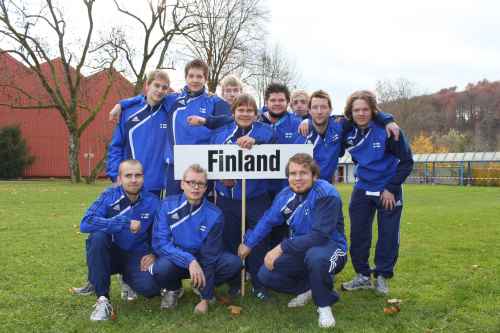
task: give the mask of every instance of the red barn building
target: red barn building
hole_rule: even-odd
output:
[[[0,127],[7,125],[18,124],[28,144],[31,154],[35,156],[35,162],[23,173],[27,177],[70,177],[68,158],[68,131],[61,116],[57,110],[53,108],[14,109],[4,105],[0,105]],[[106,146],[111,138],[114,124],[108,121],[108,112],[118,100],[133,95],[133,85],[119,73],[115,71],[113,75],[113,84],[101,111],[81,136],[80,161],[81,176],[86,176],[104,155]],[[0,104],[35,105],[40,101],[50,101],[36,74],[23,64],[8,54],[0,54],[0,65],[1,85],[8,81],[10,85],[20,89],[1,87],[0,92]],[[81,92],[80,99],[83,104],[93,107],[97,105],[108,83],[109,76],[107,71],[103,70],[87,77],[82,77]],[[64,73],[60,59],[53,59],[52,63],[57,77],[61,78],[60,82],[62,85]],[[80,123],[87,118],[89,112],[80,107],[79,114]],[[34,96],[35,100],[27,98],[20,90]],[[87,153],[93,153],[93,158],[89,160],[85,158]],[[50,67],[46,62],[43,69],[48,71]]]

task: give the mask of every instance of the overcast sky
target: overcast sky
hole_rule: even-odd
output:
[[[266,0],[271,16],[267,28],[271,42],[278,42],[301,74],[303,88],[312,91],[318,89],[328,90],[334,100],[334,112],[341,112],[348,94],[359,89],[374,89],[377,80],[405,78],[416,84],[419,93],[429,93],[455,85],[462,90],[468,82],[476,82],[485,78],[492,81],[500,80],[500,1],[488,0],[465,1],[457,0],[433,0],[407,1],[384,0],[374,1],[363,0],[353,1],[321,0],[291,1],[286,0]],[[112,0],[101,0],[96,3],[96,22],[105,23],[104,27],[127,21],[115,11]],[[73,2],[60,1],[72,19],[71,23],[79,25],[86,20],[81,6]],[[147,10],[146,0],[137,0],[133,2],[121,1],[134,11]],[[140,35],[132,33],[132,39]]]
[[[268,2],[272,17],[268,28],[273,41],[279,42],[295,62],[307,90],[325,89],[333,96],[335,111],[340,112],[348,95],[358,89],[374,89],[376,80],[405,78],[415,83],[419,92],[424,93],[435,92],[441,88],[455,86],[462,90],[468,82],[476,82],[485,78],[492,81],[500,80],[500,2],[481,0],[474,1],[440,0],[400,1],[385,0],[373,1],[329,1],[311,0],[303,1],[300,6],[285,0],[274,0]]]

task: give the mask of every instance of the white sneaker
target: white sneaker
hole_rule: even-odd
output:
[[[91,322],[92,321],[103,321],[111,319],[114,314],[113,309],[108,299],[104,296],[100,296],[94,306],[94,309],[90,317]]]
[[[160,307],[162,309],[172,309],[176,307],[177,305],[178,299],[179,299],[183,296],[184,292],[183,288],[181,287],[180,289],[176,290],[168,291],[170,290],[162,290],[161,295],[162,297]]]
[[[301,307],[306,305],[312,298],[312,291],[310,290],[298,295],[294,298],[289,301],[288,306],[290,308]]]
[[[123,280],[122,276],[118,274],[118,279],[121,285],[121,299],[128,302],[135,301],[138,297],[137,293],[126,283]]]
[[[334,327],[336,323],[330,306],[325,306],[327,307],[318,307],[317,311],[319,315],[318,322],[320,328],[329,328]]]

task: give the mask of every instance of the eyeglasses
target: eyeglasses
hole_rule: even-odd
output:
[[[197,182],[193,180],[184,180],[184,182],[188,184],[191,187],[196,189],[197,188],[205,188],[207,185],[207,183],[203,182]]]

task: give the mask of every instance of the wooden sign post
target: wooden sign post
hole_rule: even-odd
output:
[[[174,173],[175,179],[180,180],[185,170],[190,166],[194,164],[199,164],[207,171],[209,180],[238,179],[242,181],[241,241],[242,243],[246,230],[246,179],[286,179],[285,171],[289,158],[298,153],[305,153],[313,155],[313,144],[288,144],[286,145],[255,145],[251,150],[243,149],[236,145],[174,145]],[[245,296],[245,279],[246,271],[243,267],[241,274],[241,295]]]

